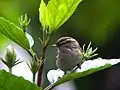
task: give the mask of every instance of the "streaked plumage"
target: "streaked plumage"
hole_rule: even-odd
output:
[[[64,71],[70,71],[78,64],[80,64],[81,56],[80,57],[81,49],[79,43],[74,39],[71,37],[61,37],[61,38],[57,40],[56,44],[57,50],[57,54],[58,52],[56,63],[57,67]]]

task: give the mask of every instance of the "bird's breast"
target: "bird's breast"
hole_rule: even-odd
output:
[[[78,52],[70,50],[67,50],[63,51],[59,51],[57,58],[57,59],[56,63],[58,67],[64,71],[69,71],[73,69],[76,65],[80,63],[80,56]]]

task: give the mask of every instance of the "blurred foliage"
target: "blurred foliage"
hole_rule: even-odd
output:
[[[99,51],[98,52],[101,57],[106,58],[116,58],[120,57],[120,32],[120,9],[119,11],[120,5],[119,6],[120,0],[83,0],[80,4],[79,6],[72,17],[54,34],[51,44],[53,44],[59,37],[64,36],[71,36],[78,40],[81,46],[84,44],[89,44],[87,43],[91,41],[93,43],[93,47],[95,47],[97,46]],[[35,40],[35,43],[34,48],[39,55],[41,49],[38,47],[40,47],[40,43],[38,39],[39,35],[41,37],[40,25],[39,20],[39,14],[38,10],[39,8],[40,0],[0,0],[0,16],[2,16],[6,19],[8,19],[12,22],[13,22],[19,26],[18,18],[23,14],[28,13],[28,15],[31,19],[31,22],[29,26],[27,31],[32,35]],[[51,49],[51,46],[49,46],[48,49],[50,52],[54,52],[50,54],[48,51],[47,58],[45,68],[45,73],[50,69],[54,67],[55,67],[55,53],[56,55],[55,49]],[[6,39],[2,36],[0,34],[0,46],[5,44],[4,40],[5,41]],[[48,63],[50,63],[48,68]],[[46,2],[49,0],[45,0]]]
[[[22,77],[18,77],[11,74],[3,70],[0,70],[0,77],[1,75],[0,79],[1,83],[0,81],[0,90],[41,90],[41,88],[37,87],[38,86],[28,81],[23,79]]]
[[[83,44],[89,41],[91,41],[99,45],[102,45],[108,41],[113,39],[114,34],[119,27],[120,15],[119,9],[120,7],[119,5],[120,1],[118,0],[83,0],[82,2],[77,9],[72,17],[66,22],[58,33],[57,32],[58,36],[57,38],[61,36],[66,35],[72,36],[76,38]],[[0,0],[0,16],[2,16],[7,19],[8,19],[18,25],[18,18],[21,14],[28,13],[28,14],[32,19],[31,25],[29,27],[30,32],[34,35],[33,36],[37,39],[40,34],[40,26],[38,14],[39,13],[38,11],[40,0],[31,1],[27,0]],[[49,0],[45,0],[46,2]],[[56,34],[55,38],[57,36]]]

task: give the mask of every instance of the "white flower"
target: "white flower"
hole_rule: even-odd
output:
[[[81,66],[81,69],[77,69],[76,72],[82,72],[88,70],[92,68],[97,68],[101,66],[104,66],[105,64],[109,64],[113,65],[119,63],[120,63],[120,59],[114,59],[106,60],[108,59],[97,58],[97,59],[85,61]]]
[[[34,41],[31,35],[27,33],[25,33],[26,36],[29,42],[31,48],[34,44]]]
[[[64,76],[64,71],[63,71],[59,69],[55,70],[51,70],[47,73],[47,77],[49,81],[51,84],[57,82],[61,77],[62,79],[63,74]]]
[[[13,52],[13,48],[10,44],[7,48],[9,50],[12,52]]]

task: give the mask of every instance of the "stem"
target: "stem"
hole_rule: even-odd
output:
[[[43,47],[45,44],[45,32],[43,30]]]
[[[12,74],[12,68],[9,68],[9,73]]]
[[[32,58],[34,56],[34,52],[32,48],[31,47],[28,51],[28,52]]]
[[[38,73],[37,84],[40,88],[41,86],[42,79],[42,75],[44,64],[44,63],[46,52],[47,47],[50,41],[53,34],[52,32],[50,36],[48,36],[48,40],[46,44],[44,43],[46,45],[43,45],[42,54],[41,59],[43,62],[41,66],[38,71]]]
[[[55,87],[55,83],[51,84],[44,89],[45,90],[50,90],[54,88]]]
[[[43,62],[41,66],[38,71],[38,73],[37,84],[40,88],[41,85],[42,79],[42,74],[43,70],[44,62],[46,51],[46,47],[44,45],[42,53],[42,59],[40,59],[44,61]]]
[[[33,73],[33,83],[35,83],[35,75],[37,74]]]

